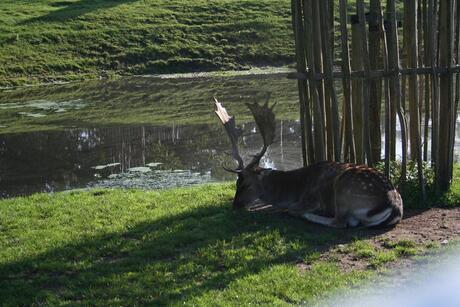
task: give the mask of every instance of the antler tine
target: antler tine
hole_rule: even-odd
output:
[[[253,116],[263,139],[263,146],[260,152],[254,156],[253,160],[250,162],[246,168],[251,168],[255,167],[259,165],[260,160],[264,155],[269,146],[274,142],[276,125],[275,116],[273,112],[273,109],[276,103],[270,107],[268,105],[268,99],[267,102],[262,106],[256,103],[247,103],[246,105],[250,110]]]
[[[231,170],[225,167],[224,167],[227,171],[236,172],[244,168],[244,163],[239,153],[238,148],[238,140],[242,133],[240,129],[237,128],[234,117],[229,116],[226,109],[222,105],[214,96],[216,110],[215,112],[224,126],[230,139],[232,146],[232,151],[231,155],[233,159],[237,162],[238,166],[236,170]]]

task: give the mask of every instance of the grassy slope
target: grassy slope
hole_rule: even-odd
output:
[[[271,0],[259,1],[253,0],[96,0],[2,0],[0,4],[0,86],[34,82],[97,76],[104,70],[110,73],[137,74],[223,69],[241,69],[253,65],[269,64],[273,65],[292,62],[294,50],[290,25],[290,2]]]

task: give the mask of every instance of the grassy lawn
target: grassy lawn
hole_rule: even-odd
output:
[[[233,193],[232,185],[226,184],[158,192],[126,191],[74,192],[51,195],[41,194],[30,197],[0,201],[0,301],[11,305],[36,303],[59,304],[73,303],[102,305],[109,304],[129,305],[136,303],[166,304],[201,303],[212,305],[218,300],[222,305],[240,303],[297,303],[314,300],[320,295],[354,283],[364,277],[366,273],[342,273],[335,264],[318,262],[307,275],[296,269],[295,262],[313,256],[318,246],[328,246],[340,236],[338,232],[311,233],[305,222],[277,216],[259,215],[233,211],[229,206]]]
[[[53,304],[116,305],[148,304],[161,305],[210,305],[261,304],[280,305],[304,303],[309,304],[334,293],[338,289],[348,288],[372,277],[374,270],[341,270],[338,259],[346,254],[366,261],[368,267],[377,268],[400,257],[416,254],[421,248],[411,241],[384,241],[385,250],[377,249],[366,240],[371,234],[363,230],[343,231],[316,226],[285,215],[256,214],[232,210],[230,206],[234,191],[233,184],[213,184],[189,188],[160,191],[108,190],[39,194],[0,201],[0,301],[7,305]]]
[[[280,65],[293,62],[294,51],[290,12],[290,1],[224,0],[39,0],[32,1],[17,0],[2,0],[0,4],[0,86],[16,85],[25,83],[44,82],[97,77],[102,74],[135,74],[245,69],[251,66],[266,65]]]

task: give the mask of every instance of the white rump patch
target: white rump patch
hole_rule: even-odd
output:
[[[374,216],[367,217],[366,222],[367,222],[366,226],[374,226],[379,224],[387,219],[388,219],[392,212],[393,208],[390,207],[378,214],[372,215]]]
[[[331,218],[325,217],[310,213],[306,213],[301,216],[309,221],[326,226],[332,226],[332,224],[334,220],[334,218]]]
[[[391,203],[398,206],[398,207],[402,205],[402,200],[400,194],[394,189],[392,190],[387,192],[387,196]]]

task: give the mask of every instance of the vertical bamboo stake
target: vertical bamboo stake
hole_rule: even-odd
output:
[[[314,56],[315,72],[322,73],[324,72],[323,68],[322,45],[322,31],[320,21],[320,13],[318,0],[309,0],[312,4],[310,11],[313,33],[312,31],[313,42],[312,47]],[[325,146],[323,150],[327,153],[328,152],[326,140],[326,129],[327,129],[325,116],[326,112],[326,102],[325,94],[324,83],[323,79],[318,78],[316,81],[319,100],[321,118],[319,119],[323,128],[321,131],[323,140],[322,141]]]
[[[450,177],[453,178],[453,154],[455,146],[456,119],[457,115],[460,97],[460,75],[458,72],[455,77],[455,96],[453,112],[452,129],[451,127],[452,134],[451,132],[452,138],[451,143],[452,147],[451,152],[451,163],[452,165],[450,169]],[[460,60],[460,5],[460,1],[458,0],[456,2],[456,6],[455,10],[456,14],[454,19],[455,21],[455,41],[453,42],[455,47],[455,52],[456,64],[459,64]]]
[[[302,73],[306,71],[305,55],[304,51],[305,49],[303,41],[303,27],[300,3],[300,1],[295,0],[291,0],[292,24],[294,32],[294,36],[296,49],[296,56],[297,72]],[[303,165],[306,166],[308,165],[307,149],[305,117],[307,101],[308,97],[306,91],[305,81],[298,79],[298,84],[300,112],[301,133],[302,151]]]
[[[425,110],[424,125],[423,158],[426,163],[428,160],[428,149],[429,131],[430,109],[430,76],[425,74],[424,95],[424,106]],[[423,0],[423,34],[424,48],[423,61],[426,68],[430,65],[431,54],[432,50],[429,43],[429,37],[430,29],[428,9],[428,5],[427,0]]]
[[[411,139],[411,148],[412,158],[417,160],[418,175],[419,185],[421,189],[422,198],[422,202],[425,203],[425,185],[423,171],[421,146],[420,127],[419,95],[418,82],[417,76],[415,73],[409,76],[409,107],[411,131],[410,135]],[[418,35],[417,30],[417,0],[410,0],[405,3],[411,6],[404,8],[409,10],[408,18],[406,26],[408,26],[410,30],[408,31],[411,35],[408,42],[409,49],[407,61],[409,68],[418,68],[418,45],[417,41]]]
[[[352,79],[352,94],[353,124],[353,132],[356,154],[356,163],[361,164],[365,162],[364,154],[363,133],[363,119],[362,115],[363,111],[363,79]],[[352,28],[351,65],[352,71],[359,71],[363,69],[363,60],[361,44],[361,32],[357,17],[356,15],[351,17]]]
[[[435,175],[435,182],[436,190],[439,190],[438,174],[439,172],[438,168],[439,154],[438,156],[439,132],[439,82],[437,73],[435,71],[435,67],[437,63],[438,54],[437,52],[438,48],[437,31],[438,30],[437,9],[438,5],[436,0],[428,0],[428,22],[431,26],[431,30],[429,36],[430,62],[432,68],[431,79],[431,86],[432,118],[432,124],[431,137],[432,141],[431,152],[431,160]]]
[[[369,108],[369,94],[370,80],[369,76],[370,66],[370,61],[368,51],[366,24],[364,8],[364,0],[357,0],[357,6],[358,16],[362,39],[361,44],[364,66],[364,71],[365,85],[363,89],[363,108],[364,130],[363,134],[364,140],[364,147],[366,155],[368,165],[372,167],[373,163],[370,139]]]
[[[390,178],[390,164],[391,146],[392,142],[394,142],[391,138],[391,114],[390,87],[388,78],[386,77],[384,80],[384,86],[385,108],[385,120],[384,124],[385,130],[385,165],[384,172],[387,177]],[[381,6],[380,0],[377,1],[378,11],[378,24],[382,38],[383,47],[382,51],[383,59],[383,63],[385,74],[387,74],[389,65],[388,62],[388,46],[385,28],[384,26],[383,13]]]
[[[390,147],[390,161],[396,161],[396,155],[397,133],[396,129],[397,109],[397,96],[395,91],[396,87],[394,83],[396,82],[396,78],[389,78],[388,82],[389,82],[390,107],[390,138],[391,142]],[[384,24],[387,42],[388,60],[388,67],[390,70],[390,57],[391,49],[393,45],[392,44],[391,28],[389,20],[385,20]],[[386,14],[388,17],[388,8]]]
[[[335,8],[334,10],[336,0],[329,0],[329,5],[328,9],[329,15],[329,22],[330,36],[330,40],[331,50],[334,50],[335,48],[335,36],[334,38],[335,30],[335,18],[334,14],[335,12]],[[335,56],[334,52],[333,54],[333,58]]]
[[[398,37],[397,28],[396,15],[395,0],[388,0],[387,4],[387,8],[389,17],[390,25],[390,39],[391,45],[389,49],[389,61],[391,69],[394,73],[394,80],[393,84],[396,101],[397,112],[401,128],[402,157],[401,174],[400,183],[405,186],[407,174],[407,152],[406,129],[406,124],[401,102],[400,64],[399,57]]]
[[[422,67],[424,62],[423,52],[424,40],[424,29],[423,24],[424,20],[423,9],[423,3],[427,0],[417,0],[417,37],[418,43],[417,48],[418,48],[417,52],[418,56],[418,67]],[[425,74],[418,75],[419,83],[418,87],[419,91],[418,96],[420,121],[419,125],[422,130],[422,116],[424,108],[424,81],[426,78]],[[423,148],[423,140],[421,137],[422,146]],[[421,148],[422,152],[423,154],[423,150]],[[420,133],[422,132],[420,129]]]
[[[439,125],[438,170],[437,176],[438,180],[439,190],[443,192],[448,190],[450,182],[451,154],[450,156],[451,147],[451,125],[453,109],[453,81],[452,74],[450,71],[446,74],[442,74],[440,78],[440,100],[441,102],[439,111],[440,117]],[[439,55],[440,67],[452,68],[453,51],[452,47],[453,33],[453,25],[452,14],[453,6],[452,0],[445,0],[440,2],[439,12],[440,16],[439,43],[440,53]]]
[[[334,161],[340,161],[341,156],[340,133],[339,122],[340,124],[339,115],[337,97],[336,92],[334,87],[333,72],[333,49],[330,49],[331,32],[330,25],[328,18],[330,14],[328,13],[329,8],[329,4],[325,1],[321,1],[320,7],[322,12],[321,17],[321,23],[323,31],[323,40],[324,46],[323,50],[325,51],[324,58],[324,65],[327,78],[326,79],[326,84],[331,100],[331,116],[330,118],[333,123],[329,122],[328,126],[332,127],[332,143],[334,151]]]
[[[424,25],[425,19],[425,6],[426,0],[417,0],[417,37],[418,43],[417,47],[418,59],[418,67],[423,67],[424,63],[424,48],[425,44],[424,37],[425,29]],[[423,117],[426,116],[425,101],[425,91],[426,79],[428,78],[426,74],[421,74],[417,76],[419,81],[418,86],[418,104],[420,120],[419,124],[420,130],[419,129],[420,136],[422,161],[426,161],[423,156],[424,152],[425,145],[424,138],[425,134],[424,123]]]
[[[405,0],[404,15],[405,15],[404,36],[405,63],[407,68],[417,68],[418,64],[417,61],[418,57],[417,28],[417,0]],[[420,149],[418,145],[420,133],[420,121],[418,101],[418,81],[417,74],[414,73],[408,76],[408,88],[409,114],[410,118],[409,123],[410,155],[413,160],[418,160],[419,153]]]
[[[345,141],[343,142],[347,144],[344,152],[349,152],[349,161],[356,162],[355,153],[355,144],[353,136],[353,119],[352,121],[353,113],[351,92],[352,90],[351,85],[350,70],[351,72],[350,64],[347,23],[347,0],[340,0],[340,20],[341,42],[341,59],[343,75],[342,80],[344,99],[344,108],[343,106],[344,114],[343,116]]]
[[[370,137],[372,157],[373,161],[381,161],[381,135],[380,120],[382,96],[382,80],[379,78],[375,78],[369,81],[370,86],[369,91],[369,110],[370,132]],[[369,23],[369,56],[372,61],[370,61],[370,70],[378,70],[382,66],[381,51],[381,40],[382,34],[380,31],[379,20],[380,0],[370,0]]]
[[[333,80],[329,80],[329,71],[327,55],[331,49],[330,43],[326,36],[328,35],[330,21],[328,12],[324,9],[329,5],[328,1],[322,0],[315,0],[315,3],[318,15],[318,19],[320,23],[320,30],[322,58],[325,77],[322,81],[324,85],[324,103],[323,101],[324,108],[325,124],[327,156],[327,160],[331,161],[335,160],[334,155],[334,132],[333,111],[332,113],[333,86],[330,86],[331,81],[333,85]]]
[[[313,46],[314,43],[312,29],[312,23],[313,19],[312,12],[312,0],[303,0],[305,39],[306,50],[309,76],[309,87],[313,102],[314,123],[315,141],[315,161],[321,161],[325,159],[324,147],[324,126],[323,121],[324,119],[318,92],[318,87],[316,79],[315,56]]]
[[[455,142],[455,134],[456,112],[456,83],[454,83],[454,75],[450,70],[449,73],[452,77],[452,84],[453,82],[452,89],[453,93],[452,94],[453,99],[451,108],[450,135],[449,162],[449,178],[451,182],[453,173],[453,162],[454,156],[453,154]],[[452,0],[452,6],[450,11],[451,29],[451,34],[449,43],[451,47],[449,47],[452,51],[450,62],[451,62],[451,67],[454,65],[456,48],[454,48],[455,44],[455,32],[457,23],[455,19],[455,13],[457,5],[456,4],[456,0]],[[450,187],[450,181],[449,184]]]

